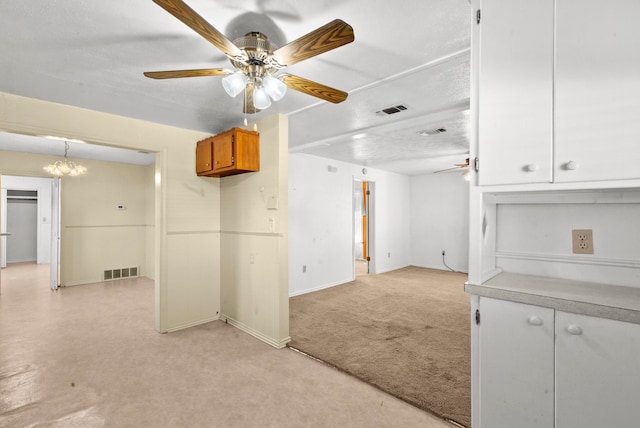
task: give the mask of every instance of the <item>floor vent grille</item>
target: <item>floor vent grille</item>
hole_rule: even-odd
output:
[[[103,281],[107,281],[128,278],[134,277],[138,277],[139,267],[127,267],[125,268],[121,268],[106,270],[103,271]]]

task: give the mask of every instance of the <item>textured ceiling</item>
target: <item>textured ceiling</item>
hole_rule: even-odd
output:
[[[349,98],[342,104],[335,105],[289,90],[285,98],[265,111],[249,117],[250,121],[278,112],[289,116],[291,150],[304,152],[411,174],[430,172],[464,160],[468,147],[466,126],[469,92],[470,7],[467,0],[406,0],[400,3],[376,0],[310,1],[288,0],[186,0],[187,4],[218,29],[232,39],[250,30],[263,32],[279,45],[293,40],[336,18],[342,19],[354,27],[355,42],[289,67],[285,71],[349,92]],[[219,76],[157,81],[145,78],[142,71],[219,67],[230,68],[228,60],[212,45],[150,0],[96,2],[83,0],[2,0],[0,6],[0,91],[176,126],[215,133],[243,123],[242,100],[229,98],[222,89]],[[449,130],[429,145],[414,132],[428,126],[444,127]],[[383,117],[374,112],[398,104],[405,104],[409,109],[396,115]],[[356,142],[352,136],[364,133]]]

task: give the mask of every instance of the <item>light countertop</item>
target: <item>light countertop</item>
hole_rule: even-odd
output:
[[[471,294],[481,296],[552,308],[566,312],[581,314],[640,324],[640,283],[638,288],[561,279],[509,273],[502,273],[480,285],[465,284],[465,291]]]

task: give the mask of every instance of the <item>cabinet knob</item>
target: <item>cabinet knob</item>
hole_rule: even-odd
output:
[[[582,335],[583,331],[581,327],[577,325],[572,324],[567,327],[567,331],[569,334],[576,335]]]
[[[568,170],[575,170],[579,168],[579,164],[574,161],[570,161],[565,164],[565,168]]]
[[[206,163],[205,166],[210,166],[209,163]]]
[[[535,316],[530,316],[528,319],[528,323],[533,326],[541,326],[543,325],[543,321],[540,317],[533,315]]]
[[[526,172],[534,172],[538,171],[539,167],[537,164],[533,163],[534,164],[529,164],[524,167],[526,168],[524,168]]]

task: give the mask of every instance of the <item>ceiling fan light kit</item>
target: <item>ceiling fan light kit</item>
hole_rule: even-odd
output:
[[[266,91],[272,99],[276,102],[283,98],[286,93],[287,87],[282,81],[274,77],[269,75],[263,79],[263,86]]]
[[[269,96],[266,90],[261,86],[259,86],[254,88],[253,95],[253,102],[256,109],[262,110],[267,108],[271,105],[271,101]]]
[[[247,76],[242,73],[239,72],[228,75],[221,80],[222,85],[226,93],[230,96],[235,98],[238,95],[245,89],[247,82]]]
[[[271,43],[266,35],[259,32],[250,32],[232,42],[188,6],[181,0],[152,0],[157,4],[195,31],[227,55],[236,72],[222,69],[176,70],[168,71],[144,72],[145,77],[160,79],[205,76],[223,76],[222,85],[228,96],[235,97],[245,91],[243,113],[248,114],[256,113],[270,106],[272,100],[276,102],[283,98],[288,88],[334,103],[343,102],[347,97],[347,93],[300,77],[287,74],[276,76],[279,71],[286,67],[349,43],[355,39],[352,27],[343,21],[337,19],[295,40],[280,48]]]

